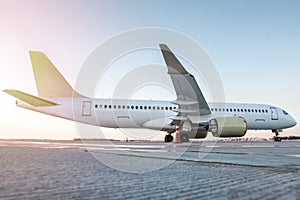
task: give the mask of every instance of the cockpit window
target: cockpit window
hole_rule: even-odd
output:
[[[285,115],[289,115],[288,114],[284,109],[283,112]]]

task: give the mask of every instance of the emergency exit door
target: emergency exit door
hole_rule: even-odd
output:
[[[271,112],[271,119],[274,120],[278,120],[278,113],[276,108],[274,107],[272,107],[270,108]]]
[[[91,116],[91,101],[83,101],[82,108],[82,116]]]

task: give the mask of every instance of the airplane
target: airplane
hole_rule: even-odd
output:
[[[16,105],[17,106],[49,115],[92,125],[111,128],[141,128],[164,131],[167,133],[164,139],[165,142],[171,142],[175,139],[172,135],[175,131],[181,142],[188,142],[190,138],[205,138],[210,131],[214,137],[242,137],[246,134],[247,130],[271,130],[275,134],[274,141],[281,141],[279,134],[283,129],[294,127],[297,123],[293,117],[284,110],[275,106],[263,104],[227,103],[221,103],[207,102],[204,97],[193,75],[188,72],[169,48],[166,44],[159,44],[160,48],[177,96],[176,100],[170,101],[139,100],[121,99],[106,99],[85,97],[73,89],[44,53],[33,51],[29,52],[37,88],[38,92],[38,97],[24,92],[12,89],[7,89],[3,91],[17,98]]]

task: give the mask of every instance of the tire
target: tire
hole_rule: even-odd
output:
[[[172,142],[173,140],[173,136],[171,135],[166,135],[164,139],[165,142]]]
[[[187,134],[184,133],[180,136],[181,142],[188,142],[189,140],[189,138]]]
[[[173,137],[171,134],[170,136],[169,139],[170,137],[170,142],[172,142],[174,138]]]
[[[274,139],[275,142],[281,142],[281,137],[275,136]]]

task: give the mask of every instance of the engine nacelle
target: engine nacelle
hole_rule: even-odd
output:
[[[191,121],[187,120],[181,123],[180,130],[179,130],[182,134],[186,134],[188,137],[189,138],[205,138],[207,135],[208,130],[207,129],[207,125],[206,127],[202,125],[197,124],[193,124]]]
[[[205,138],[207,136],[207,132],[208,132],[206,128],[202,126],[194,125],[196,126],[193,126],[191,131],[187,132],[188,137],[191,138],[196,138],[194,139],[201,138]]]
[[[245,135],[247,131],[248,127],[248,125],[245,119],[241,117],[231,116],[227,116],[225,117],[218,117],[214,119],[210,120],[209,125],[209,131],[212,132],[213,136],[218,137],[241,137]]]

